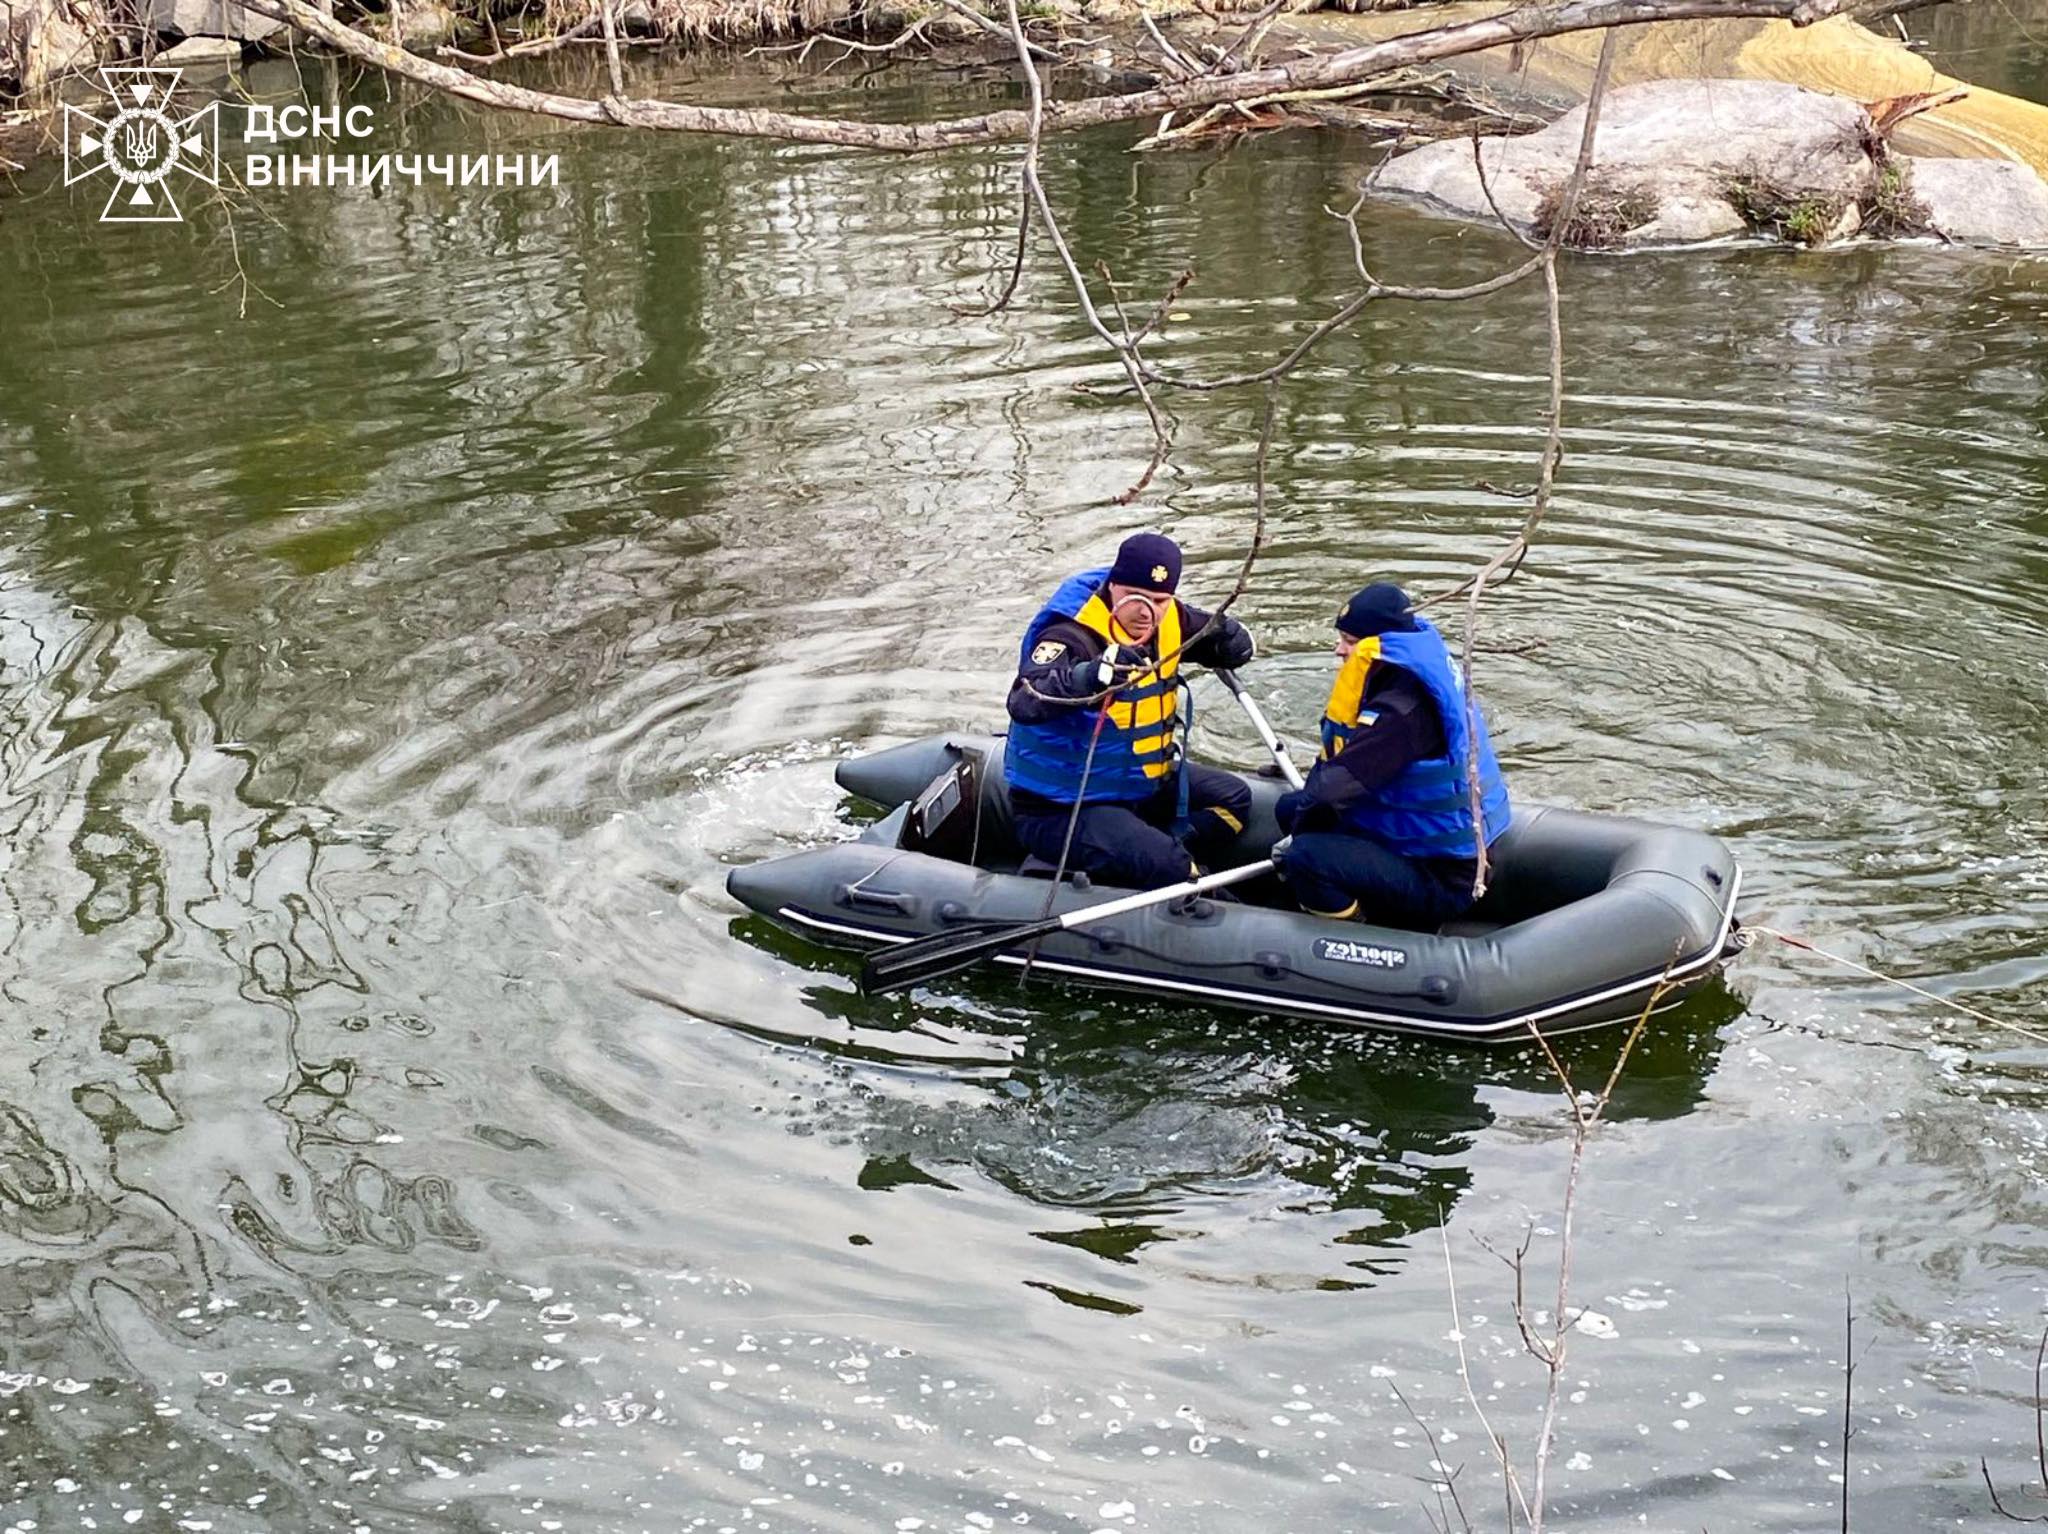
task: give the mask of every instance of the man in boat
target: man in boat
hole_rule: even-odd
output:
[[[1183,563],[1180,547],[1162,535],[1145,531],[1124,540],[1111,567],[1084,571],[1063,582],[1028,625],[1007,704],[1011,722],[1004,759],[1018,839],[1036,857],[1113,885],[1147,890],[1183,881],[1242,831],[1251,798],[1248,786],[1230,774],[1186,762],[1179,741],[1178,672],[1182,662],[1232,668],[1251,660],[1255,646],[1248,629],[1226,613],[1213,617],[1175,597]]]
[[[1355,594],[1336,620],[1338,669],[1321,724],[1322,750],[1302,789],[1285,794],[1275,806],[1281,829],[1292,837],[1280,851],[1280,872],[1303,908],[1313,914],[1417,930],[1431,930],[1471,905],[1475,840],[1466,762],[1468,736],[1464,677],[1436,627],[1413,612],[1406,594],[1393,583],[1375,583]],[[1490,846],[1510,823],[1509,797],[1477,704],[1472,711],[1486,843]]]

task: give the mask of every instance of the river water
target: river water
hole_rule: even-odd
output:
[[[1136,508],[1109,505],[1147,458],[1143,419],[1074,386],[1114,378],[1041,250],[1010,313],[964,319],[1009,248],[1014,149],[895,162],[813,149],[634,137],[470,112],[312,70],[311,89],[376,109],[374,151],[559,153],[559,187],[274,190],[168,227],[108,227],[46,172],[0,209],[0,1511],[37,1530],[1381,1530],[1425,1527],[1439,1456],[1482,1527],[1500,1527],[1501,1488],[1459,1370],[1527,1473],[1544,1376],[1518,1343],[1505,1252],[1530,1235],[1532,1307],[1551,1293],[1569,1132],[1542,1062],[964,977],[910,998],[860,999],[847,963],[743,920],[721,887],[728,866],[855,831],[829,777],[843,752],[998,717],[1015,636],[1046,589],[1144,524],[1183,539],[1192,594],[1223,592],[1246,541],[1257,410],[1243,395],[1178,395],[1175,461]],[[2043,790],[2047,267],[1921,247],[1582,260],[1568,266],[1569,454],[1557,509],[1522,577],[1489,600],[1479,680],[1517,794],[1704,825],[1730,840],[1747,871],[1747,914],[2032,1031],[1995,1026],[1767,944],[1654,1030],[1630,1065],[1585,1169],[1563,1405],[1551,1520],[1577,1530],[1837,1527],[1846,1303],[1854,1310],[1852,1528],[1984,1527],[1983,1454],[2014,1507],[2034,1512],[2032,1374],[2048,1251],[2048,797]],[[1305,732],[1327,686],[1328,615],[1367,578],[1446,587],[1514,526],[1542,431],[1540,296],[1525,288],[1474,307],[1381,307],[1289,380],[1273,454],[1273,543],[1244,602],[1268,709]],[[1352,268],[1340,207],[1367,158],[1334,133],[1139,158],[1117,133],[1047,146],[1047,180],[1078,250],[1148,296],[1193,260],[1161,359],[1205,371],[1267,355],[1342,297]],[[1375,269],[1413,281],[1468,281],[1513,259],[1499,238],[1387,209],[1364,232]],[[855,70],[805,85],[808,104],[895,113],[973,110],[993,88]],[[1198,748],[1249,766],[1258,750],[1225,698],[1204,687]],[[753,90],[647,64],[650,89]],[[1615,1048],[1593,1039],[1567,1056],[1591,1080]]]

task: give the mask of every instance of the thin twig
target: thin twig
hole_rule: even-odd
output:
[[[1007,29],[978,10],[958,0],[938,0],[944,8],[991,35],[1009,40],[1011,35]],[[1038,58],[1054,63],[1062,62],[1061,54],[1037,44],[1027,44],[1031,53]]]
[[[1533,1495],[1530,1534],[1542,1534],[1546,1507],[1548,1467],[1555,1443],[1570,1326],[1569,1307],[1575,1224],[1581,1176],[1591,1136],[1604,1115],[1625,1068],[1658,1005],[1671,988],[1671,973],[1679,955],[1675,951],[1627,1036],[1602,1089],[1589,1106],[1582,1106],[1568,1072],[1544,1035],[1532,1023],[1529,1028],[1559,1080],[1571,1117],[1572,1141],[1560,1221],[1556,1298],[1550,1335],[1539,1349],[1532,1340],[1529,1345],[1547,1371],[1544,1405],[1533,1460]]]
[[[1254,48],[1285,7],[1287,0],[1271,0],[1263,9],[1254,15],[1235,40],[1217,56],[1212,66],[1212,72],[1223,73],[1234,72],[1238,57],[1250,57],[1248,50]]]
[[[1043,87],[1022,28],[1015,0],[1007,0],[1006,10],[1018,62],[1026,81],[1032,125],[1022,175],[1024,187],[1073,287],[1090,328],[1115,351],[1144,408],[1154,436],[1153,455],[1137,481],[1114,499],[1117,504],[1127,504],[1143,492],[1165,460],[1171,439],[1167,425],[1144,380],[1127,331],[1121,341],[1107,327],[1094,304],[1085,279],[1070,250],[1039,176],[1037,144],[1045,106]]]
[[[1502,1473],[1504,1494],[1507,1504],[1507,1528],[1512,1534],[1517,1505],[1525,1521],[1533,1521],[1530,1505],[1522,1489],[1504,1440],[1494,1429],[1479,1400],[1472,1381],[1459,1304],[1455,1271],[1450,1248],[1447,1223],[1439,1213],[1438,1227],[1443,1250],[1452,1323],[1452,1334],[1457,1352],[1459,1376],[1469,1405],[1486,1435]]]
[[[1443,1467],[1442,1451],[1434,1432],[1420,1416],[1396,1383],[1389,1380],[1389,1388],[1427,1439],[1435,1466]],[[1472,1524],[1463,1507],[1456,1484],[1458,1472],[1442,1468],[1440,1480],[1432,1482],[1443,1490],[1447,1490],[1465,1534],[1472,1534]],[[1448,1517],[1444,1526],[1448,1529]]]
[[[1286,91],[1344,85],[1492,48],[1582,31],[1684,19],[1739,17],[1779,18],[1804,27],[1829,18],[1895,9],[1907,0],[1561,0],[1416,30],[1379,41],[1229,74],[1210,74],[1153,89],[1090,96],[1045,108],[1043,128],[1058,132],[1141,119]],[[486,79],[363,35],[302,0],[247,0],[248,7],[344,53],[388,72],[493,108],[550,116],[573,122],[802,142],[914,154],[1026,137],[1030,114],[1012,110],[937,121],[897,122],[813,117],[754,107],[719,107],[686,102],[592,100]],[[994,25],[960,0],[940,2],[988,30]]]
[[[1496,200],[1485,165],[1482,149],[1483,140],[1476,123],[1470,139],[1476,175],[1488,205],[1505,231],[1528,249],[1537,250],[1542,246],[1508,218]]]
[[[1841,1434],[1841,1467],[1840,1534],[1850,1534],[1850,1441],[1854,1435],[1851,1420],[1853,1378],[1856,1367],[1853,1354],[1854,1316],[1849,1290],[1845,1284],[1844,1298],[1845,1324],[1844,1377]]]
[[[2043,1390],[2044,1361],[2048,1361],[2048,1328],[2044,1328],[2034,1368],[2034,1397],[2037,1461],[2044,1496],[2048,1496],[2048,1424],[2048,1401],[2044,1401]],[[1990,1473],[1987,1459],[1980,1456],[1980,1469],[1995,1511],[2010,1521],[2025,1524],[2048,1524],[2048,1514],[2024,1515],[2013,1512],[2004,1506]]]
[[[1571,225],[1594,155],[1600,111],[1612,70],[1617,34],[1610,29],[1603,38],[1586,107],[1578,155],[1570,177],[1560,195],[1556,217],[1539,256],[1544,280],[1549,347],[1549,411],[1535,498],[1521,528],[1501,551],[1494,555],[1471,580],[1467,596],[1463,637],[1464,701],[1466,716],[1466,776],[1474,843],[1473,900],[1482,898],[1489,884],[1489,859],[1479,759],[1479,719],[1473,662],[1480,599],[1495,575],[1505,567],[1517,568],[1549,506],[1562,451],[1563,385],[1563,340],[1556,265],[1564,231]]]

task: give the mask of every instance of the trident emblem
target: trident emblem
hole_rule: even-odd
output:
[[[115,107],[114,115],[104,121],[82,108],[64,105],[65,185],[70,185],[106,170],[114,183],[100,221],[137,222],[177,222],[183,220],[168,181],[174,170],[209,185],[218,186],[218,137],[217,102],[179,119],[168,110],[181,70],[130,67],[100,69],[101,80]]]

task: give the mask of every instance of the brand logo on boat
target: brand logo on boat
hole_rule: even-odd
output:
[[[1317,956],[1322,959],[1385,969],[1393,969],[1405,966],[1409,957],[1404,951],[1373,944],[1350,940],[1318,939],[1316,943]]]
[[[210,186],[219,185],[217,102],[177,118],[169,109],[182,70],[132,67],[100,69],[102,88],[113,98],[113,116],[104,119],[71,104],[64,104],[64,179],[67,186],[106,170],[114,183],[101,217],[102,222],[179,222],[183,219],[169,184],[174,171]]]

